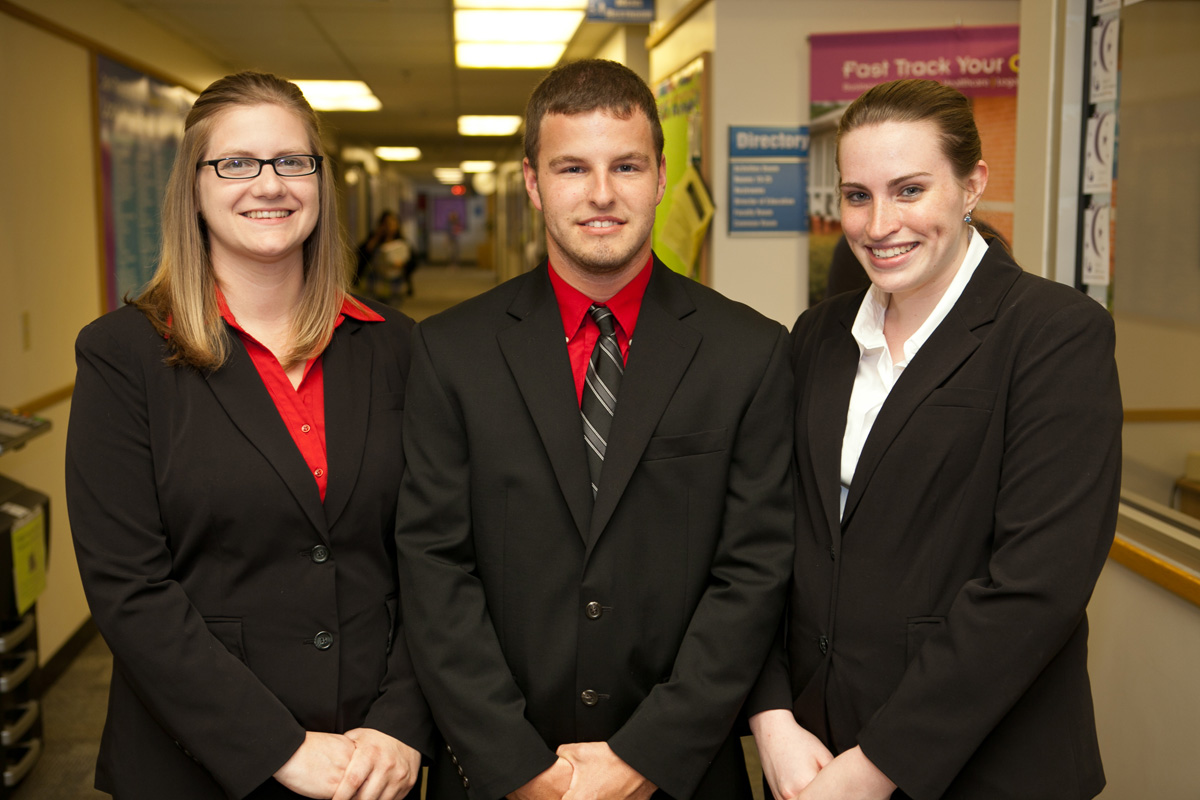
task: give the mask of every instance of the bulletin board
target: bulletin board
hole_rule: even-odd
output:
[[[654,249],[659,258],[670,268],[706,284],[709,278],[710,237],[705,237],[692,264],[666,244],[665,230],[677,197],[695,196],[698,191],[708,191],[700,183],[711,187],[708,113],[711,103],[709,95],[710,55],[706,52],[656,84],[654,90],[664,134],[664,154],[666,161],[667,184],[663,199],[657,210],[654,228]]]
[[[161,208],[166,185],[183,132],[186,116],[198,94],[184,87],[173,85],[101,55],[96,56],[96,97],[104,251],[104,291],[106,311],[117,308],[126,296],[135,296],[154,273],[161,249]]]

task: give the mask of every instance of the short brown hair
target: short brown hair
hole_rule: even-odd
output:
[[[951,163],[954,174],[962,181],[970,175],[982,157],[981,143],[969,101],[960,91],[932,80],[906,79],[880,84],[868,90],[847,107],[841,118],[837,134],[839,172],[840,168],[840,144],[844,136],[857,128],[889,122],[932,122],[939,130],[942,151]]]
[[[524,152],[531,166],[536,170],[539,147],[540,123],[547,114],[575,115],[601,109],[620,119],[627,119],[639,109],[650,123],[656,163],[661,161],[664,144],[663,132],[654,96],[640,76],[620,63],[602,59],[589,59],[569,63],[555,68],[536,87],[528,102],[525,117]]]
[[[185,119],[185,129],[167,185],[162,212],[162,251],[156,272],[144,291],[133,302],[171,342],[170,363],[185,363],[206,370],[218,369],[228,357],[230,342],[221,322],[215,299],[215,286],[205,226],[201,220],[196,196],[197,164],[203,158],[221,113],[235,106],[277,105],[294,113],[306,131],[310,154],[325,156],[318,117],[296,85],[272,74],[244,71],[215,81],[200,94]],[[324,158],[318,173],[319,210],[317,224],[303,246],[305,286],[292,322],[292,351],[281,358],[285,368],[318,355],[330,338],[348,281],[348,253],[337,213],[337,198],[330,159]]]

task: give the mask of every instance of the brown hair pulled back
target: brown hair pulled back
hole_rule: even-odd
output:
[[[941,150],[951,163],[954,175],[964,181],[982,158],[981,143],[969,101],[961,92],[932,80],[905,79],[881,84],[868,90],[847,107],[841,118],[837,134],[839,171],[840,167],[840,145],[845,135],[858,128],[890,122],[931,122],[939,131]]]

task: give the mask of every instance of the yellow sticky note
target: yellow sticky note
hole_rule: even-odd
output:
[[[19,614],[23,614],[31,608],[46,586],[45,515],[40,508],[14,525],[11,538],[16,606]]]

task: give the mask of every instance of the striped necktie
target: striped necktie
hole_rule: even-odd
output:
[[[599,327],[600,335],[591,354],[586,374],[581,405],[582,420],[593,498],[597,491],[616,404],[616,399],[623,372],[623,361],[615,333],[615,321],[611,310],[606,307],[593,304],[588,311]]]

